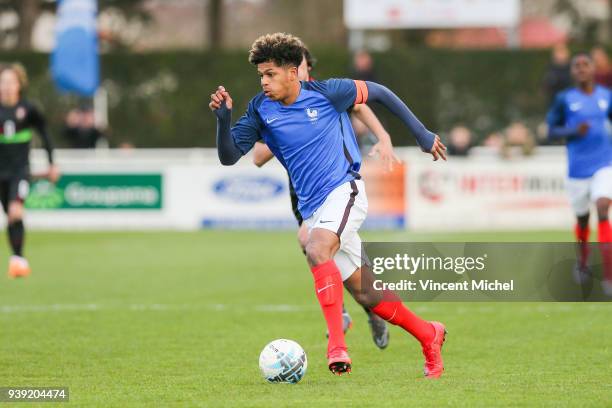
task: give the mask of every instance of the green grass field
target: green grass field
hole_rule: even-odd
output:
[[[425,318],[443,321],[449,329],[445,351],[446,373],[439,382],[422,379],[422,357],[417,343],[393,326],[389,349],[380,352],[371,341],[365,315],[351,298],[345,302],[356,324],[346,337],[354,363],[351,376],[333,377],[326,368],[324,322],[313,292],[311,277],[292,233],[223,232],[207,231],[192,233],[164,232],[120,233],[67,233],[33,232],[28,236],[27,254],[35,272],[25,280],[0,279],[0,386],[69,386],[71,406],[128,407],[262,406],[320,407],[341,406],[372,407],[443,406],[541,406],[612,407],[612,303],[417,303],[410,305]],[[257,361],[264,344],[277,337],[297,340],[308,353],[309,365],[305,378],[298,385],[266,384],[260,376]],[[546,232],[538,234],[515,233],[422,235],[393,233],[368,233],[363,236],[368,240],[507,241],[571,241],[569,233]],[[0,241],[0,264],[5,265],[9,256],[4,237]]]

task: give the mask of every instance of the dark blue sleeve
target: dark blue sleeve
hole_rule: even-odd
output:
[[[354,81],[350,79],[338,79],[334,78],[323,81],[311,81],[303,84],[309,88],[316,90],[325,96],[332,104],[337,112],[344,112],[356,103],[357,90]]]
[[[257,99],[253,99],[249,104],[245,113],[236,123],[231,129],[231,133],[234,143],[244,156],[251,149],[257,141],[261,140],[261,132],[263,125],[256,110]]]
[[[611,122],[612,120],[612,91],[609,92],[608,110],[608,117]]]
[[[364,100],[373,101],[381,103],[403,122],[415,137],[420,147],[427,152],[431,151],[435,140],[435,134],[427,129],[410,110],[402,100],[394,93],[384,86],[370,81],[365,81],[367,89],[364,93],[365,97]]]
[[[255,108],[255,103],[253,99],[249,104],[246,112],[231,129],[231,110],[226,107],[224,102],[220,108],[215,111],[217,118],[217,133],[216,137],[218,153],[220,161],[223,165],[233,165],[245,154],[253,147],[254,143],[261,139],[260,133],[262,126]]]
[[[556,97],[547,115],[548,133],[548,139],[558,139],[576,136],[577,132],[576,129],[566,127],[566,110],[565,93],[561,91]]]

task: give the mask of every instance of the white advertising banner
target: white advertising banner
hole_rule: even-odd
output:
[[[56,157],[64,175],[55,186],[43,181],[33,182],[26,206],[26,222],[30,228],[55,229],[181,229],[194,230],[200,228],[276,229],[295,229],[297,224],[291,210],[287,173],[277,161],[272,161],[262,168],[255,167],[247,156],[234,166],[220,166],[214,149],[152,150],[141,149],[132,151],[82,152],[58,151]],[[387,173],[375,162],[365,162],[361,172],[366,185],[370,206],[365,228],[382,229],[438,230],[447,231],[518,229],[558,229],[571,227],[574,218],[565,193],[566,162],[564,148],[541,148],[533,157],[510,160],[476,154],[467,158],[450,158],[448,162],[432,162],[417,149],[397,149],[405,164],[396,167],[393,173]],[[45,155],[37,151],[33,161],[35,174],[45,168]],[[0,222],[6,221],[1,213]]]
[[[511,229],[553,229],[570,227],[574,220],[564,188],[566,169],[565,159],[560,157],[555,160],[548,159],[544,161],[536,159],[513,161],[494,160],[488,161],[453,158],[445,163],[417,162],[409,165],[407,178],[408,204],[407,221],[409,229],[422,230],[488,230]]]
[[[375,0],[344,0],[344,20],[347,27],[354,30],[369,29],[414,28],[449,28],[472,27],[511,27],[517,25],[520,17],[520,0]]]
[[[228,168],[217,164],[173,166],[166,171],[168,206],[182,209],[176,212],[182,224],[208,228],[262,229],[285,228],[297,228],[297,223],[292,213],[289,195],[287,173],[278,162],[272,162],[261,168],[256,168],[250,161],[246,160]]]

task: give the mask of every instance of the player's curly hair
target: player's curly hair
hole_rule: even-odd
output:
[[[266,62],[273,62],[278,66],[292,66],[299,67],[305,52],[305,47],[302,41],[297,37],[290,34],[282,33],[275,33],[261,36],[253,43],[249,52],[249,62],[254,65]]]

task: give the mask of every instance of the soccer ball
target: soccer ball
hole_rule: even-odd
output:
[[[268,382],[275,383],[296,383],[300,381],[306,373],[307,367],[307,359],[306,354],[300,345],[292,340],[282,339],[278,339],[271,342],[265,346],[260,355],[259,364],[263,376]]]

